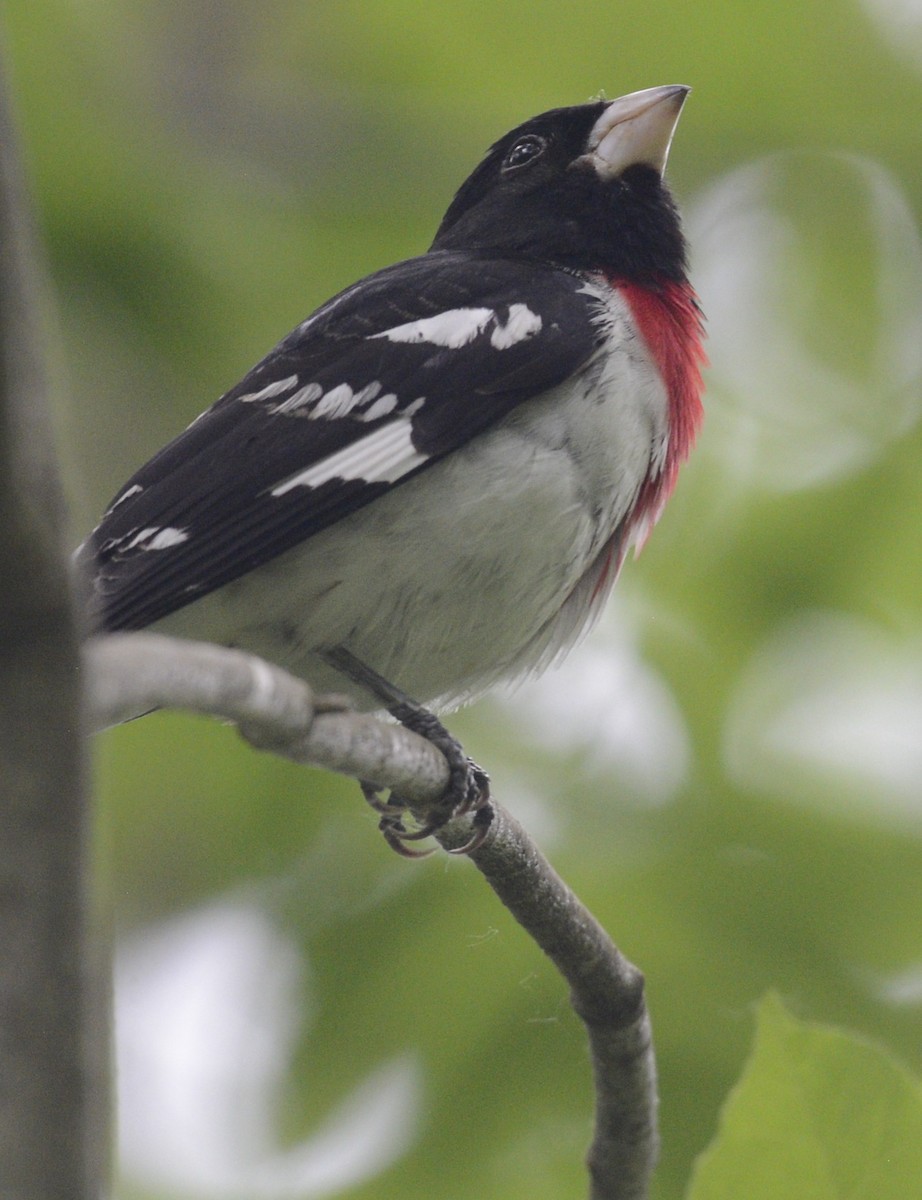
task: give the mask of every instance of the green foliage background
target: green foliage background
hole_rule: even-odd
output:
[[[664,1148],[655,1197],[681,1197],[752,1041],[754,1001],[776,988],[795,1012],[873,1036],[918,1073],[922,1056],[922,386],[922,277],[914,214],[921,212],[922,21],[910,11],[841,0],[770,0],[678,6],[655,0],[587,3],[340,0],[205,3],[200,0],[8,0],[3,10],[21,127],[49,256],[62,346],[60,436],[77,540],[126,476],[327,296],[366,272],[424,249],[451,194],[493,138],[540,109],[673,81],[694,85],[674,146],[669,176],[688,216],[702,298],[711,315],[712,370],[707,431],[642,559],[626,566],[605,641],[622,636],[668,698],[690,749],[655,796],[587,738],[554,751],[516,719],[514,702],[487,701],[452,720],[469,749],[548,844],[553,861],[646,974],[659,1054]],[[411,1054],[422,1082],[405,1149],[359,1184],[302,1194],[544,1197],[581,1194],[591,1100],[583,1042],[560,983],[463,862],[408,864],[390,857],[350,784],[256,755],[210,723],[163,715],[114,732],[99,740],[99,858],[124,938],[221,901],[256,908],[297,953],[302,1009],[269,1107],[275,1144],[297,1145],[379,1065]],[[161,1197],[168,1185],[130,1172],[127,1158],[123,1197]],[[233,1179],[210,1194],[187,1181],[181,1195],[269,1195]],[[221,1102],[246,1109],[246,1081]]]

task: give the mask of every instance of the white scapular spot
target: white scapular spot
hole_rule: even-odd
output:
[[[481,334],[489,321],[496,315],[490,308],[463,308],[450,310],[388,329],[370,336],[374,338],[385,338],[391,342],[412,344],[423,343],[455,349],[468,344]]]
[[[454,309],[388,329],[370,336],[377,338],[386,338],[390,341],[411,344],[425,343],[450,349],[458,349],[470,343],[483,333],[491,322],[495,324],[490,336],[491,345],[496,349],[506,349],[536,334],[542,327],[541,318],[523,304],[510,304],[508,320],[504,323],[500,321],[495,310],[483,307]]]
[[[499,350],[506,349],[539,333],[542,327],[542,318],[522,303],[515,303],[509,306],[509,316],[505,325],[498,322],[492,332],[490,340],[493,347]]]
[[[412,426],[410,419],[402,418],[382,426],[333,454],[290,477],[271,489],[271,496],[278,498],[298,487],[318,487],[332,479],[362,480],[368,483],[396,481],[426,460],[427,456],[418,452],[411,441]]]

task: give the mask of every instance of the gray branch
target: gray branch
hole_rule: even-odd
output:
[[[364,714],[348,711],[342,697],[316,697],[305,683],[251,655],[206,644],[180,641],[152,634],[126,634],[93,640],[86,648],[87,685],[93,724],[98,728],[154,708],[169,707],[209,713],[233,721],[252,744],[302,763],[322,766],[397,791],[412,804],[413,815],[424,824],[448,782],[448,767],[440,752],[414,733]],[[485,839],[469,856],[509,911],[550,958],[570,986],[572,1006],[587,1028],[596,1092],[595,1133],[588,1160],[592,1200],[644,1200],[658,1150],[655,1064],[642,975],[617,949],[603,929],[551,867],[515,819],[494,803],[494,818]],[[447,851],[468,844],[472,833],[472,817],[454,819],[436,835]]]
[[[347,697],[315,696],[307,684],[253,655],[209,644],[175,639],[148,633],[133,633],[90,639],[85,650],[89,720],[96,731],[158,708],[182,709],[215,716],[238,724],[241,734],[255,746],[301,763],[319,766],[396,790],[422,806],[440,796],[449,781],[446,759],[429,742],[399,727],[350,710]]]

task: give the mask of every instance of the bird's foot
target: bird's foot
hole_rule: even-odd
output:
[[[424,738],[441,751],[449,764],[449,782],[440,800],[429,809],[427,819],[419,824],[411,816],[411,805],[392,792],[385,801],[381,796],[381,789],[372,783],[361,782],[363,795],[379,815],[379,828],[391,848],[405,857],[426,857],[431,851],[419,851],[411,845],[434,835],[453,818],[473,813],[473,834],[464,844],[449,851],[454,854],[468,854],[481,845],[492,820],[488,774],[467,756],[459,742],[432,713],[376,673],[342,647],[336,647],[323,655],[334,667],[373,693],[386,706],[389,713],[406,728]]]
[[[404,821],[409,807],[394,794],[379,810],[381,814],[380,828],[389,845],[399,852],[411,857],[421,857],[421,852],[412,849],[408,844],[426,839],[434,834],[453,818],[474,813],[474,828],[470,840],[449,852],[457,854],[468,854],[481,844],[492,819],[488,774],[467,756],[458,741],[431,712],[407,698],[398,702],[390,705],[388,711],[406,728],[420,735],[441,751],[449,765],[449,783],[438,804],[431,808],[427,820],[417,827],[408,829]],[[367,790],[366,798],[371,799]]]

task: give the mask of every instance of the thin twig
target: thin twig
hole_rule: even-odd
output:
[[[469,855],[502,902],[551,960],[570,985],[570,1003],[587,1028],[596,1094],[594,1138],[587,1159],[591,1182],[590,1200],[644,1200],[658,1152],[656,1069],[651,1027],[644,997],[644,975],[622,955],[602,927],[550,865],[515,818],[494,803],[495,818],[482,844]],[[450,850],[469,834],[454,823],[436,836],[442,845]]]
[[[303,763],[319,765],[398,792],[412,804],[414,816],[424,824],[448,784],[448,765],[438,749],[408,730],[344,708],[342,698],[317,698],[306,684],[250,654],[148,634],[128,634],[95,639],[86,646],[90,706],[96,728],[160,707],[185,708],[235,721],[252,744]],[[493,802],[493,819],[486,836],[469,855],[504,905],[544,951],[570,985],[572,1006],[587,1028],[596,1090],[595,1132],[588,1158],[591,1183],[590,1200],[645,1200],[658,1149],[655,1062],[642,973],[621,954],[600,925],[555,872],[516,820]],[[452,820],[435,836],[450,851],[471,842],[474,815]]]

